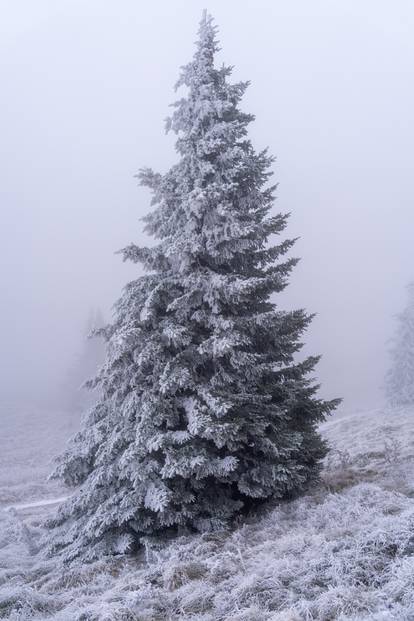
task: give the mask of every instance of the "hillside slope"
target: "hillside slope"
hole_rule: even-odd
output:
[[[409,621],[414,617],[414,410],[375,411],[349,414],[339,412],[321,427],[332,448],[325,464],[321,482],[303,498],[267,510],[232,532],[221,532],[179,539],[162,550],[150,549],[140,557],[98,562],[87,566],[60,567],[55,561],[42,559],[38,549],[41,533],[41,522],[50,507],[2,511],[0,517],[0,618],[22,621],[52,619],[59,621],[162,621],[184,619],[191,621],[275,621],[388,620]],[[3,461],[7,456],[7,446],[1,446]],[[46,487],[42,497],[51,497]]]

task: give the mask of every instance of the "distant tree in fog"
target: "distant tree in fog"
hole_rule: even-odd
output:
[[[108,340],[108,355],[95,383],[102,388],[102,397],[59,462],[55,475],[74,487],[81,485],[50,522],[52,551],[65,550],[66,559],[81,555],[89,558],[135,550],[147,537],[172,534],[183,528],[199,532],[228,526],[234,517],[269,498],[286,498],[303,490],[318,473],[327,448],[316,427],[338,402],[327,402],[315,397],[318,388],[310,377],[318,357],[295,361],[302,335],[312,319],[304,310],[280,311],[272,297],[282,291],[297,260],[285,257],[295,240],[267,240],[284,232],[287,215],[271,214],[275,187],[267,186],[272,160],[266,151],[255,152],[246,131],[253,118],[238,107],[248,83],[229,83],[230,67],[215,68],[214,59],[218,46],[211,17],[203,16],[194,60],[182,69],[179,85],[185,87],[185,97],[178,101],[168,125],[177,135],[178,162],[164,176],[145,169],[139,174],[140,182],[152,190],[154,210],[146,217],[146,230],[160,242],[149,249],[131,245],[123,250],[124,258],[143,264],[148,273],[128,284],[116,308],[115,322],[104,331]]]
[[[391,351],[391,366],[386,376],[385,385],[387,402],[392,406],[401,406],[414,404],[414,281],[407,286],[408,294],[408,302],[406,307],[402,313],[397,316],[397,327]]]
[[[96,375],[100,366],[104,362],[105,352],[105,344],[103,338],[92,334],[94,330],[102,328],[104,324],[102,313],[98,309],[90,312],[81,340],[80,350],[70,368],[60,397],[60,403],[62,408],[70,412],[79,412],[91,406],[97,399],[96,394],[86,386],[87,381]]]

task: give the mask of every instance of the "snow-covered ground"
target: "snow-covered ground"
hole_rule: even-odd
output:
[[[65,445],[68,439],[74,432],[79,421],[79,417],[62,413],[53,413],[45,414],[35,410],[30,412],[20,411],[13,408],[0,408],[0,507],[5,507],[12,504],[29,502],[63,495],[62,488],[59,484],[50,482],[46,483],[46,477],[51,472],[53,458]]]
[[[63,495],[65,490],[44,481],[52,454],[61,448],[70,426],[48,419],[39,424],[29,417],[21,417],[16,435],[16,413],[4,426],[0,448],[0,565],[0,618],[22,621],[52,619],[63,621],[170,621],[181,619],[196,621],[253,621],[414,620],[414,410],[338,413],[321,427],[332,447],[320,483],[302,499],[269,509],[233,531],[182,538],[160,550],[149,550],[138,558],[119,558],[82,566],[62,567],[54,560],[43,558],[39,544],[42,532],[41,523],[53,506],[36,502]],[[5,510],[6,505],[19,504],[18,508]]]

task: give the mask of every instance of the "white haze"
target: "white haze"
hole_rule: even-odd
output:
[[[300,237],[294,253],[302,258],[280,303],[284,308],[303,307],[318,314],[306,336],[306,352],[324,354],[318,369],[324,397],[343,396],[348,407],[374,406],[381,398],[380,386],[387,363],[387,341],[393,332],[393,316],[405,301],[404,285],[414,277],[412,150],[414,142],[414,90],[412,76],[414,9],[409,1],[307,0],[290,1],[183,0],[159,1],[2,0],[0,27],[0,171],[1,350],[0,385],[2,403],[18,405],[42,399],[44,404],[62,380],[75,355],[90,308],[100,307],[109,320],[111,307],[126,282],[140,273],[136,266],[125,264],[113,252],[131,242],[146,242],[139,219],[149,208],[149,194],[136,186],[133,174],[144,164],[164,172],[175,160],[173,136],[165,136],[163,121],[177,95],[173,91],[179,67],[191,58],[200,14],[205,6],[217,20],[222,50],[218,60],[235,65],[234,78],[252,80],[243,108],[258,116],[250,131],[257,149],[267,146],[277,157],[274,179],[280,182],[276,210],[293,212],[286,235]]]

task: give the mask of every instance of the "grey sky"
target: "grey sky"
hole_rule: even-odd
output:
[[[190,59],[202,8],[206,7],[217,20],[222,48],[219,59],[235,66],[234,78],[252,80],[243,108],[258,116],[250,131],[257,148],[268,146],[276,157],[275,179],[280,183],[276,210],[292,212],[287,236],[302,236],[293,253],[303,258],[280,302],[283,307],[302,306],[318,315],[306,336],[307,352],[324,354],[318,369],[325,396],[343,396],[348,407],[374,405],[380,398],[379,388],[386,365],[387,340],[393,332],[392,316],[404,304],[404,285],[414,276],[412,152],[414,141],[414,89],[412,81],[414,9],[410,2],[302,0],[294,1],[154,1],[3,0],[0,4],[0,78],[3,92],[0,104],[1,297],[0,318],[1,344],[0,388],[5,399],[31,396],[37,386],[44,394],[59,381],[75,353],[90,309],[98,305],[110,318],[110,308],[126,282],[139,272],[135,266],[124,264],[113,252],[132,241],[143,241],[139,219],[149,208],[147,191],[137,188],[133,175],[144,164],[163,171],[174,161],[173,137],[164,135],[163,122],[176,95],[173,90],[179,67]]]

